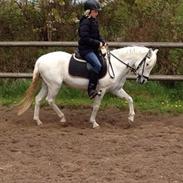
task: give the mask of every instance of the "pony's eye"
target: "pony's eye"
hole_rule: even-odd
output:
[[[149,66],[149,63],[147,63],[146,66]]]

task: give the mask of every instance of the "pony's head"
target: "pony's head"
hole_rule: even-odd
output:
[[[152,50],[153,49],[149,49],[148,53],[146,55],[143,60],[141,60],[135,64],[137,77],[136,81],[141,84],[143,84],[147,82],[151,71],[155,65],[156,64],[157,56],[158,49]]]

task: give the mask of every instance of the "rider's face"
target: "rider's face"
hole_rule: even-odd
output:
[[[94,18],[96,18],[98,14],[98,11],[96,10],[91,10],[91,11],[90,15]]]

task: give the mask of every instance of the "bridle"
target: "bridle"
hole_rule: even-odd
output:
[[[142,76],[146,79],[148,80],[148,77],[144,75],[144,71],[146,62],[146,59],[151,57],[152,53],[152,49],[149,49],[147,53],[140,62],[138,66],[136,67],[138,68],[134,68],[132,67],[128,64],[123,61],[117,57],[112,53],[111,52],[108,47],[107,49],[107,56],[109,63],[110,66],[113,74],[113,77],[110,73],[110,77],[113,78],[115,78],[115,74],[112,66],[111,60],[111,56],[112,56],[120,62],[127,66],[128,69],[129,67],[131,71],[136,75],[137,75],[137,72],[142,65],[143,65],[142,72],[142,74],[137,77],[142,77]]]

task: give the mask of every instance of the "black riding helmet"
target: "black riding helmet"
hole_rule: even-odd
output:
[[[96,0],[89,0],[85,1],[84,5],[84,9],[87,10],[96,10],[100,11],[101,9],[100,3]]]

